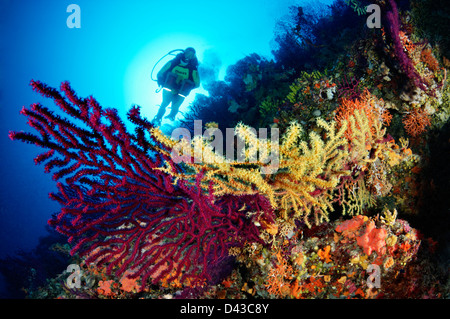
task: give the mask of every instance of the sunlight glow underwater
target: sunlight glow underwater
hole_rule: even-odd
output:
[[[135,104],[141,106],[141,114],[151,120],[157,112],[162,98],[161,92],[157,93],[158,85],[151,78],[151,72],[158,60],[172,50],[185,48],[191,46],[195,48],[197,52],[197,57],[201,63],[202,54],[208,47],[203,39],[192,35],[179,33],[179,34],[164,35],[164,37],[158,38],[152,41],[139,52],[130,64],[125,75],[124,87],[126,108],[128,109]],[[178,118],[188,110],[188,106],[195,98],[195,94],[199,93],[207,95],[207,91],[201,87],[194,90],[188,95],[180,108]],[[159,62],[156,66],[153,73],[153,78],[156,78],[157,73],[173,56],[169,55]]]
[[[69,81],[80,97],[85,98],[92,95],[102,106],[116,108],[127,127],[132,126],[126,118],[126,114],[133,104],[141,105],[141,114],[151,120],[156,113],[162,99],[161,92],[156,94],[157,84],[149,78],[155,63],[169,51],[193,46],[196,50],[199,62],[203,64],[205,51],[214,51],[219,58],[220,66],[219,81],[224,78],[226,68],[249,54],[256,53],[270,58],[270,41],[273,37],[275,22],[288,11],[288,5],[301,0],[284,0],[280,1],[258,0],[198,1],[190,2],[174,0],[169,2],[157,2],[152,0],[120,1],[116,2],[79,0],[75,2],[81,9],[81,28],[67,28],[66,20],[70,14],[65,10],[71,2],[50,0],[34,1],[2,1],[0,5],[1,22],[0,35],[1,79],[0,103],[6,106],[1,108],[1,126],[3,134],[0,141],[3,151],[3,194],[0,199],[0,214],[5,220],[2,229],[11,229],[0,234],[0,253],[7,254],[20,247],[30,248],[36,244],[38,236],[45,233],[43,227],[51,213],[58,209],[58,205],[46,197],[54,185],[50,176],[43,173],[32,161],[34,149],[12,143],[8,137],[8,130],[26,128],[25,120],[19,113],[22,106],[38,102],[53,110],[57,109],[51,102],[32,91],[28,84],[31,79],[42,81],[57,88],[62,81]],[[201,86],[194,90],[182,104],[178,118],[182,118],[196,94],[208,94]],[[156,73],[169,58],[155,68]],[[26,184],[29,179],[34,179],[36,183]]]

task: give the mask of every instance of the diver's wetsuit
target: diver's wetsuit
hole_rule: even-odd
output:
[[[162,69],[158,73],[158,83],[164,87],[163,94],[163,100],[157,114],[153,120],[159,124],[165,112],[167,106],[172,103],[170,114],[166,118],[174,119],[184,99],[192,89],[199,87],[200,81],[197,68],[198,62],[196,58],[186,61],[184,58],[184,53],[179,53],[175,58],[164,65]]]

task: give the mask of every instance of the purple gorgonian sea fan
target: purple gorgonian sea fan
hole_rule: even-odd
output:
[[[400,22],[398,10],[395,0],[388,0],[392,10],[386,12],[386,18],[387,22],[394,48],[395,54],[402,70],[409,79],[413,82],[415,86],[426,92],[427,88],[424,81],[418,73],[413,64],[413,63],[404,50],[404,47],[400,38]]]
[[[214,196],[211,185],[202,188],[200,183],[209,185],[202,171],[192,176],[190,181],[175,178],[160,167],[169,167],[173,172],[184,173],[183,164],[176,164],[171,158],[169,149],[155,140],[149,132],[153,127],[151,123],[140,115],[139,107],[135,106],[128,112],[128,118],[136,127],[134,134],[130,134],[114,109],[103,109],[93,97],[79,98],[66,81],[61,84],[61,92],[38,81],[30,81],[33,89],[46,97],[51,98],[67,117],[63,118],[40,104],[32,104],[30,108],[23,108],[21,113],[28,118],[28,124],[36,130],[40,136],[24,132],[10,132],[9,138],[34,144],[48,150],[35,158],[35,164],[45,164],[45,171],[53,173],[59,192],[49,195],[63,206],[61,211],[49,220],[49,224],[68,237],[73,246],[71,253],[80,255],[87,264],[106,268],[107,273],[120,277],[126,272],[127,278],[140,278],[142,289],[163,279],[168,281],[176,279],[188,287],[200,286],[211,282],[211,271],[228,257],[230,247],[240,247],[246,242],[261,242],[257,218],[263,218],[266,223],[273,221],[273,211],[267,199],[259,194]]]

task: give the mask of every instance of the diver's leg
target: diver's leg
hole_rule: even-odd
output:
[[[170,104],[173,94],[170,92],[166,90],[163,90],[162,96],[163,96],[162,102],[158,111],[158,112],[154,118],[154,121],[160,122],[165,113],[166,109],[166,107]]]
[[[176,115],[177,115],[179,109],[185,98],[179,95],[177,95],[173,97],[172,102],[171,110],[170,114],[165,118],[168,118],[172,120],[174,120]]]

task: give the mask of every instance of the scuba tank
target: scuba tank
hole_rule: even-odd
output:
[[[175,57],[178,54],[174,54],[177,52],[184,53],[184,50],[182,49],[176,49],[169,52],[159,59],[155,64],[152,69],[150,77],[152,78],[150,79],[158,83],[158,79],[154,79],[153,74],[156,67],[163,59],[170,55]],[[156,93],[159,93],[163,87],[162,85],[158,85],[160,86],[156,91]]]
[[[176,49],[171,51],[158,60],[154,66],[151,73],[151,79],[159,84],[159,88],[155,91],[158,93],[163,89],[170,91],[174,90],[178,90],[178,95],[184,98],[189,94],[191,90],[195,88],[195,84],[190,78],[192,78],[192,70],[193,69],[189,68],[189,78],[182,80],[181,83],[177,83],[178,76],[176,74],[172,73],[172,69],[179,65],[172,65],[170,69],[166,71],[165,78],[163,79],[153,79],[153,73],[157,65],[166,57],[170,55],[175,56],[176,59],[180,54],[186,51],[181,49]],[[174,52],[181,52],[175,55]]]

